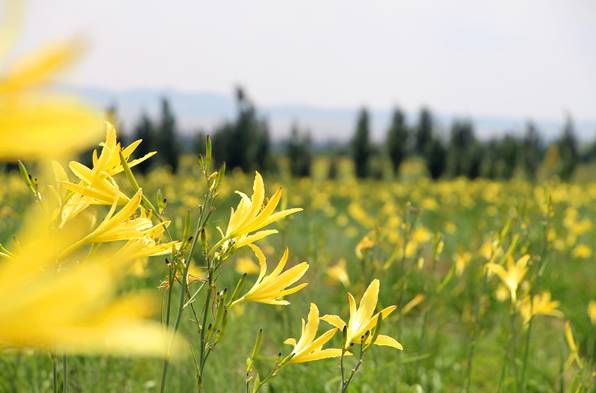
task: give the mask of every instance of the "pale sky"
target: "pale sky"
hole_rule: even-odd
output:
[[[135,87],[167,87],[185,90],[229,93],[235,84],[242,83],[259,104],[282,104],[291,103],[333,107],[354,107],[362,105],[383,109],[399,104],[412,111],[424,103],[443,113],[559,118],[567,110],[577,118],[596,119],[596,0],[408,0],[380,1],[276,0],[256,1],[32,0],[27,3],[26,21],[19,50],[27,50],[50,40],[63,39],[78,33],[86,37],[91,47],[85,58],[69,76],[69,82],[76,85],[120,89]]]

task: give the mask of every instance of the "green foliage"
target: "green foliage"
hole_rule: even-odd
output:
[[[579,160],[577,141],[575,134],[574,124],[571,116],[567,116],[562,135],[557,143],[561,162],[559,174],[560,178],[564,180],[569,180],[574,172]]]
[[[294,177],[307,177],[311,175],[312,157],[312,143],[310,133],[301,131],[296,123],[292,127],[290,138],[287,145],[287,154],[289,162],[290,172]]]
[[[415,152],[420,155],[424,155],[427,150],[427,145],[431,142],[433,138],[434,122],[432,114],[429,108],[422,108],[419,115],[418,123],[415,129],[415,133],[414,148]]]
[[[407,125],[404,112],[399,108],[395,108],[392,117],[390,125],[387,134],[387,150],[394,174],[399,173],[399,167],[406,157],[407,153],[409,138]]]
[[[431,178],[436,180],[440,178],[445,172],[447,160],[447,150],[444,145],[440,138],[435,137],[431,139],[431,140],[426,149],[424,157],[427,170]]]
[[[369,139],[369,114],[367,108],[362,108],[359,113],[356,126],[355,133],[353,137],[351,145],[352,149],[352,156],[354,163],[356,177],[363,178],[369,176],[369,163],[371,156],[371,147]]]
[[[137,124],[134,126],[133,133],[133,137],[135,140],[139,139],[143,141],[136,150],[141,157],[150,152],[155,150],[157,146],[155,126],[149,116],[145,113],[143,113]],[[142,173],[147,173],[150,167],[152,160],[147,160],[137,165],[136,170]]]
[[[259,116],[254,105],[246,95],[243,89],[239,87],[236,91],[237,112],[236,117],[233,121],[227,121],[216,129],[213,139],[214,158],[218,164],[225,162],[229,169],[239,168],[246,172],[256,169],[261,171],[272,168],[273,164],[271,158],[271,144],[267,120]]]
[[[174,173],[178,170],[180,151],[180,147],[178,141],[177,128],[176,121],[169,102],[167,98],[162,98],[161,103],[161,110],[160,119],[157,126],[155,134],[156,146],[157,151],[159,152],[157,161],[167,165]]]
[[[525,174],[528,179],[535,179],[538,170],[543,157],[543,149],[539,131],[533,122],[529,121],[526,126],[526,130],[522,142],[522,146],[520,150],[521,161]]]

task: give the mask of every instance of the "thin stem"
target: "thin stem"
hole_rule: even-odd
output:
[[[349,386],[355,374],[356,374],[360,367],[363,361],[363,356],[364,352],[365,352],[363,348],[364,344],[361,344],[360,349],[359,359],[354,367],[351,371],[350,375],[346,381],[344,381],[342,376],[342,386],[341,393],[346,393]]]
[[[68,367],[67,356],[65,353],[63,356],[63,393],[66,393],[68,389]]]
[[[199,391],[202,390],[204,366],[206,361],[206,349],[205,334],[209,308],[211,300],[212,288],[212,272],[209,265],[209,270],[208,285],[203,312],[202,318],[201,329],[200,341],[199,370],[199,379],[198,383]]]
[[[52,365],[52,375],[53,389],[53,393],[58,393],[57,380],[57,363],[54,355],[51,355]]]

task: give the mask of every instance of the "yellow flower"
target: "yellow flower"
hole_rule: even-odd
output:
[[[590,320],[592,324],[596,325],[596,301],[593,300],[589,302],[588,307],[588,315]]]
[[[246,194],[236,191],[242,197],[236,209],[232,209],[224,239],[234,241],[234,246],[238,248],[243,247],[277,232],[277,230],[260,230],[267,226],[289,215],[293,214],[302,210],[301,208],[297,208],[287,209],[274,213],[274,211],[279,203],[282,195],[282,188],[275,192],[268,202],[264,205],[265,193],[263,180],[260,174],[256,171],[253,187],[253,194],[250,199]]]
[[[84,260],[68,260],[56,258],[56,250],[76,236],[74,229],[62,231],[50,230],[50,219],[38,218],[32,227],[30,222],[23,236],[18,236],[22,244],[9,259],[0,263],[0,345],[4,347],[41,349],[58,353],[106,353],[126,355],[149,355],[168,356],[167,350],[172,336],[157,322],[146,319],[158,309],[158,303],[154,297],[147,294],[130,294],[117,297],[118,285],[126,275],[128,260],[114,258],[110,252],[98,253]],[[173,341],[173,354],[184,349],[183,341],[177,337]]]
[[[457,275],[460,276],[463,272],[469,263],[471,261],[472,257],[471,253],[467,252],[458,252],[455,257],[455,270]]]
[[[118,186],[112,177],[122,172],[123,168],[121,164],[120,153],[130,167],[135,166],[156,154],[156,152],[151,152],[140,158],[130,161],[129,160],[134,151],[142,141],[137,140],[127,147],[123,149],[117,141],[117,134],[115,128],[107,122],[106,139],[101,145],[103,149],[98,157],[96,149],[93,152],[93,166],[90,168],[76,161],[71,161],[69,167],[75,176],[79,179],[79,183],[74,183],[67,181],[63,181],[63,186],[74,193],[85,197],[89,199],[90,203],[108,205],[112,205],[115,201],[120,202],[124,202],[129,199],[125,194],[121,192]]]
[[[563,317],[563,313],[556,308],[561,304],[557,301],[551,300],[551,294],[546,291],[533,296],[531,304],[529,297],[526,297],[519,302],[518,307],[520,313],[523,319],[524,324],[528,324],[533,317],[537,315],[542,315],[551,316],[559,318]]]
[[[281,299],[285,296],[295,293],[299,291],[309,284],[303,283],[288,289],[288,287],[301,279],[309,267],[308,262],[303,262],[289,269],[282,273],[288,258],[288,250],[286,249],[275,269],[267,276],[267,265],[265,256],[259,248],[252,244],[248,244],[255,254],[259,262],[260,268],[260,272],[256,281],[250,290],[243,296],[231,304],[233,305],[245,301],[249,301],[275,305],[286,305],[290,302]]]
[[[353,343],[361,343],[363,336],[367,333],[371,333],[377,324],[380,317],[385,318],[393,312],[397,307],[393,306],[386,307],[378,313],[374,314],[375,309],[377,305],[380,283],[378,279],[374,279],[365,292],[357,308],[355,298],[349,292],[348,295],[350,317],[347,326],[347,332],[346,349]],[[378,345],[389,346],[400,350],[404,350],[402,346],[398,341],[391,337],[379,334],[376,340],[373,344]],[[338,315],[326,315],[320,318],[341,330],[347,325]],[[370,344],[372,337],[369,337],[366,344]]]
[[[321,349],[325,344],[332,339],[338,329],[334,328],[327,331],[315,339],[318,330],[319,322],[319,311],[316,305],[311,302],[307,323],[302,318],[302,323],[301,336],[297,343],[294,338],[285,339],[284,343],[293,346],[292,357],[289,363],[302,363],[341,356],[342,350],[335,348]]]
[[[86,148],[98,139],[103,129],[102,116],[100,112],[72,97],[48,93],[46,87],[58,72],[74,61],[80,51],[80,45],[73,42],[52,47],[29,58],[0,75],[0,159],[34,159],[67,155]],[[8,46],[12,46],[12,42],[3,44]],[[0,51],[0,57],[5,56]]]
[[[400,314],[402,315],[406,315],[407,314],[413,309],[423,302],[425,298],[424,294],[417,294],[414,298],[407,303],[401,310]]]
[[[327,274],[332,282],[341,282],[345,286],[349,286],[350,282],[349,276],[346,267],[346,259],[342,258],[333,266],[327,268]]]
[[[356,256],[360,259],[363,259],[366,252],[370,250],[375,246],[375,242],[371,238],[369,235],[365,235],[360,241],[357,245],[355,249]]]
[[[515,303],[517,298],[517,290],[520,284],[527,272],[527,266],[529,259],[529,255],[524,255],[515,262],[510,256],[507,261],[507,271],[502,266],[494,263],[485,264],[488,272],[494,273],[498,276],[509,291],[510,297],[513,303]]]
[[[258,265],[250,258],[242,257],[237,260],[236,265],[236,269],[235,267],[236,272],[243,274],[258,274],[260,270]]]
[[[574,248],[572,253],[573,257],[580,259],[586,259],[591,257],[592,253],[592,249],[588,246],[584,244],[579,244]]]
[[[570,367],[574,362],[579,368],[583,368],[583,364],[579,355],[578,347],[577,346],[573,334],[570,322],[566,320],[565,324],[564,329],[566,341],[570,352],[566,362],[566,367]]]

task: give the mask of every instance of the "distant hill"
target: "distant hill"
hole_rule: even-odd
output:
[[[145,88],[121,90],[113,90],[94,88],[64,87],[64,89],[79,94],[97,105],[104,107],[115,104],[126,129],[130,129],[143,111],[155,115],[158,111],[160,97],[165,96],[169,98],[173,107],[182,130],[187,133],[200,128],[210,131],[224,120],[233,116],[235,111],[234,96],[208,92],[190,92],[172,89]],[[283,139],[288,135],[292,122],[297,121],[302,126],[311,130],[313,137],[317,142],[334,141],[343,142],[349,139],[353,130],[357,108],[331,108],[289,104],[285,105],[259,105],[257,98],[256,103],[260,112],[266,115],[269,120],[274,140]],[[527,119],[510,117],[472,116],[479,137],[484,139],[507,132],[521,134]],[[378,141],[383,139],[390,117],[390,112],[386,110],[376,110],[372,107],[371,114],[373,138]],[[557,136],[561,130],[563,118],[558,119],[554,115],[552,119],[532,119],[537,123],[545,138],[549,140]],[[596,137],[596,119],[590,120],[576,119],[576,130],[580,140],[590,141]],[[450,123],[458,114],[445,114],[440,112],[440,108],[432,108],[442,131],[446,133]],[[408,113],[408,121],[412,124],[416,119],[417,113]]]

